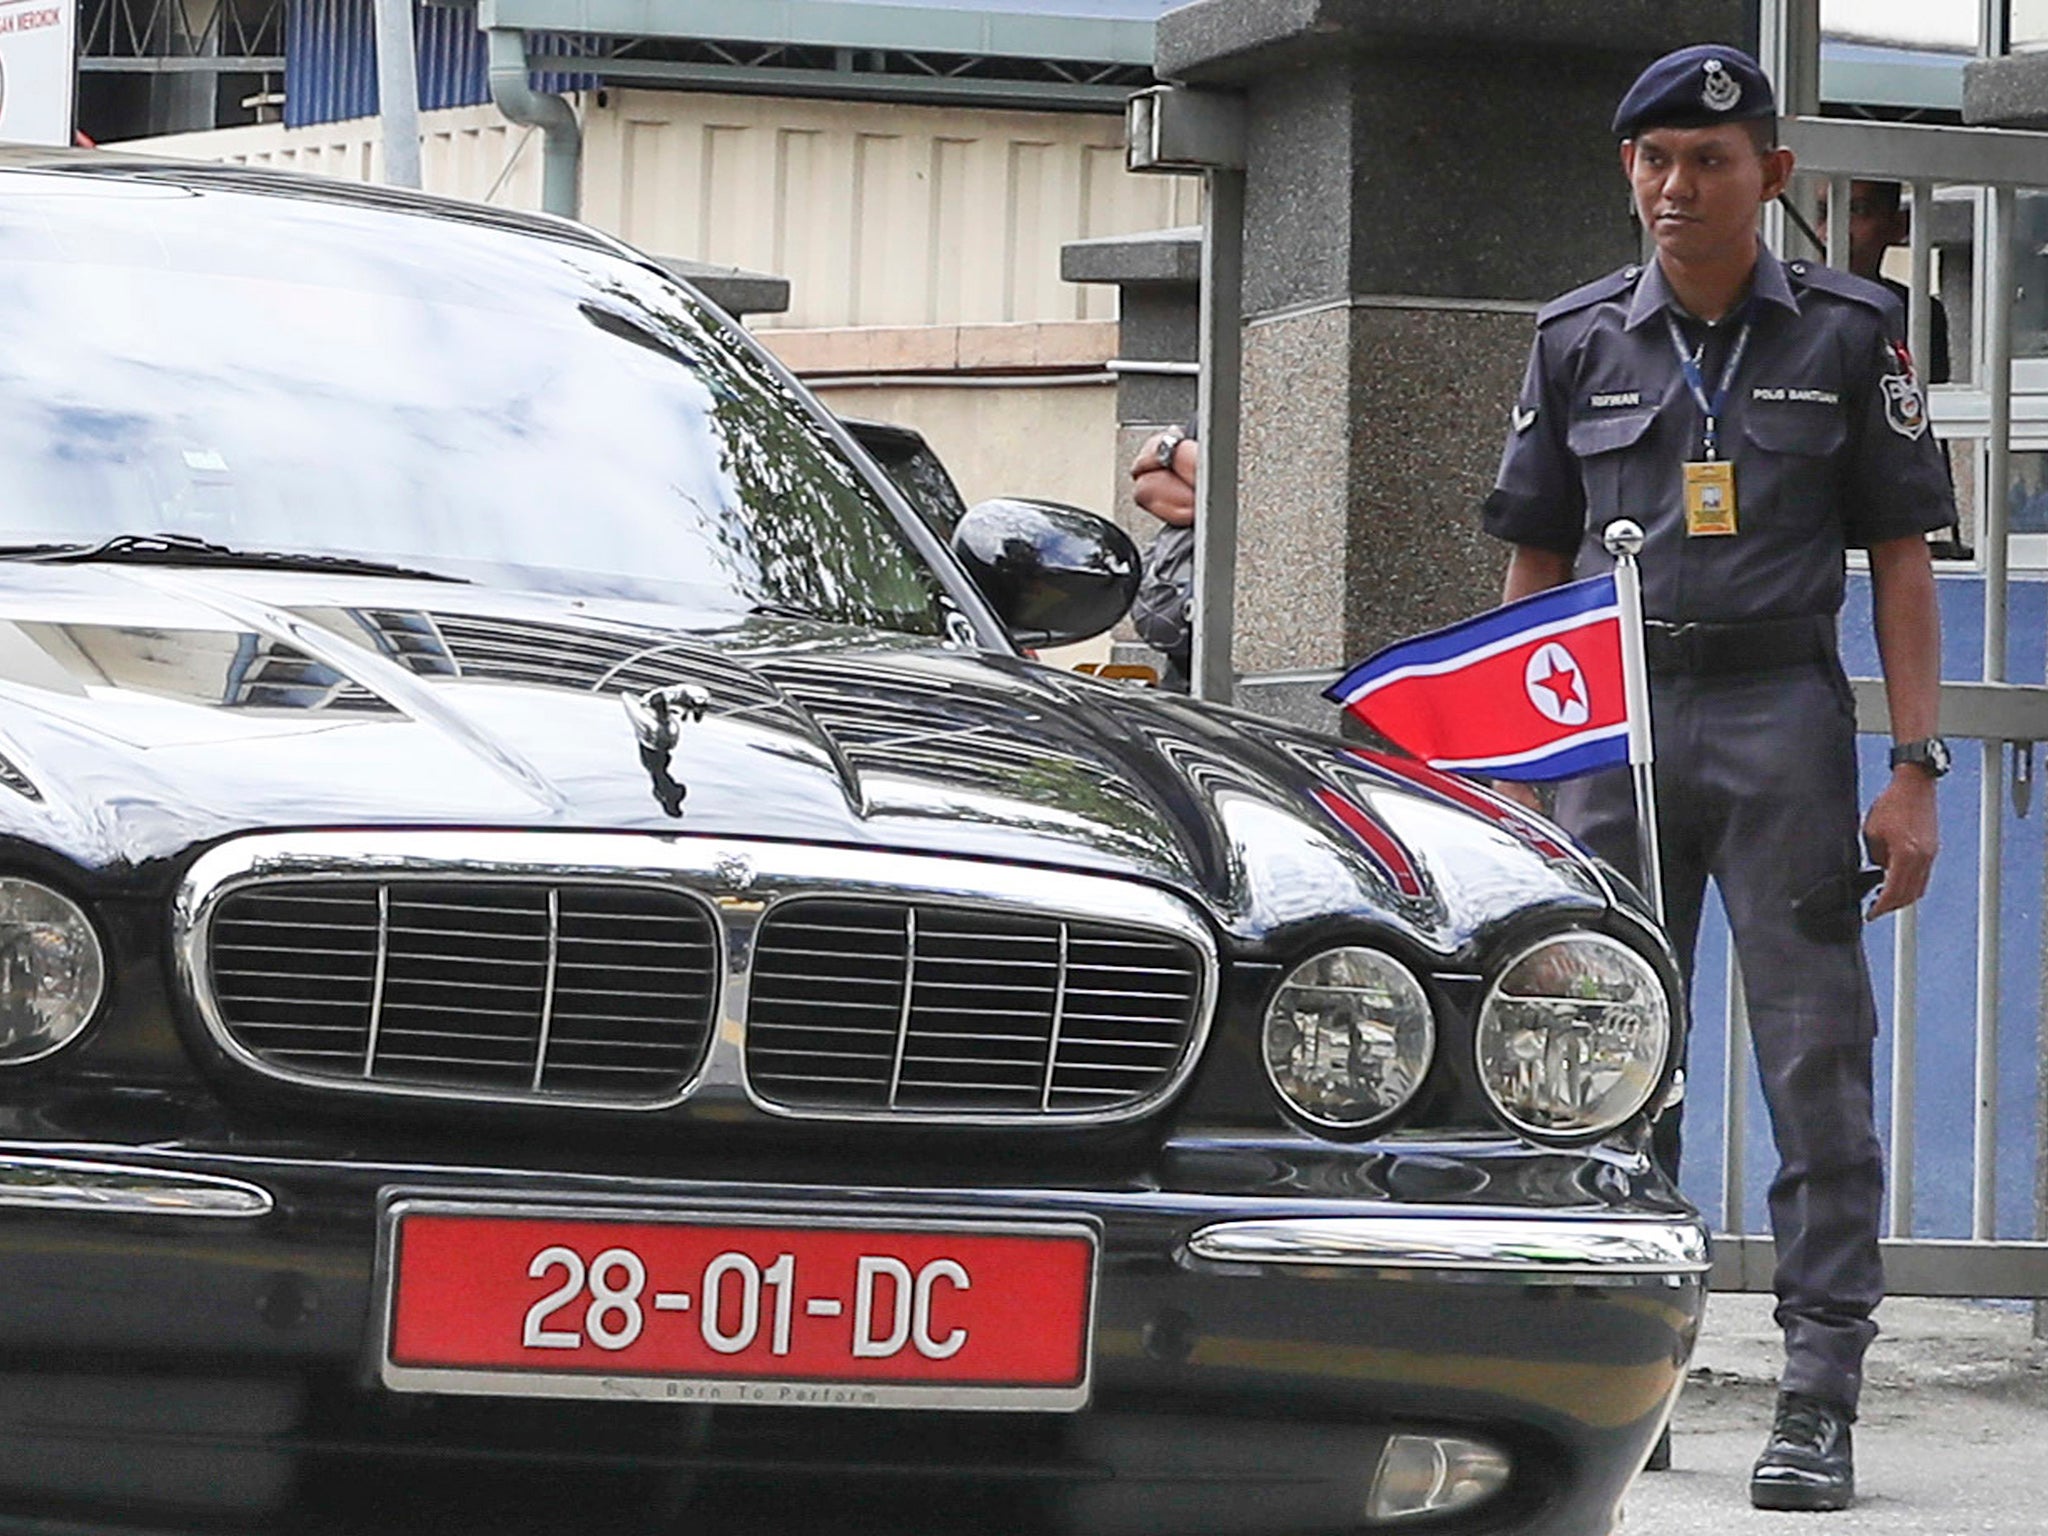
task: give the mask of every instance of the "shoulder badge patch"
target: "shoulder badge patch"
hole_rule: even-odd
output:
[[[1897,434],[1910,440],[1921,437],[1929,428],[1924,401],[1916,380],[1910,373],[1885,375],[1880,380],[1888,426]]]
[[[1534,425],[1538,415],[1538,407],[1532,406],[1526,409],[1518,405],[1511,408],[1511,420],[1514,431],[1518,434],[1524,433]]]
[[[1881,342],[1881,353],[1887,369],[1878,382],[1883,393],[1886,421],[1891,430],[1908,440],[1917,439],[1929,429],[1924,397],[1917,380],[1910,353],[1903,342],[1886,336]]]
[[[1740,104],[1742,96],[1742,86],[1727,70],[1723,60],[1711,57],[1704,64],[1705,80],[1701,101],[1711,111],[1722,113],[1732,110]]]

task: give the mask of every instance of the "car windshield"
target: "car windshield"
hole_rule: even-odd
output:
[[[714,616],[772,610],[933,635],[944,631],[949,603],[939,579],[851,464],[812,423],[792,393],[684,291],[636,263],[570,241],[353,205],[75,174],[14,178],[0,201],[0,545],[93,544],[124,534],[180,534],[238,551],[337,554],[525,589],[658,601]]]

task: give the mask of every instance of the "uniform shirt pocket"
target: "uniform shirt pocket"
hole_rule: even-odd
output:
[[[1609,414],[1605,413],[1579,417],[1570,421],[1567,431],[1567,444],[1573,455],[1581,459],[1588,459],[1629,448],[1638,443],[1648,431],[1655,418],[1653,411]]]
[[[1744,420],[1744,433],[1748,440],[1764,452],[1809,457],[1827,457],[1840,448],[1846,436],[1846,424],[1839,410],[1801,407],[1751,411]]]
[[[1785,538],[1802,539],[1843,528],[1844,511],[1838,469],[1848,430],[1840,411],[1817,406],[1751,410],[1745,415],[1738,473],[1738,490],[1744,525],[1758,529],[1776,529]]]
[[[1653,410],[1588,414],[1571,420],[1566,428],[1567,447],[1578,462],[1589,527],[1601,527],[1631,507],[1644,507],[1653,479],[1639,450],[1657,419]]]

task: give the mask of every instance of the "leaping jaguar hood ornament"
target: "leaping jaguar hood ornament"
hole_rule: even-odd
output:
[[[688,788],[672,776],[670,755],[680,739],[682,725],[703,720],[712,702],[708,691],[695,684],[679,683],[620,697],[639,743],[641,760],[649,772],[654,795],[666,814],[680,819]]]

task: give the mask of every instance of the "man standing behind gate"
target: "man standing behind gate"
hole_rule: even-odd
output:
[[[1853,706],[1834,644],[1849,548],[1869,551],[1876,631],[1893,723],[1892,775],[1861,824],[1862,841],[1884,874],[1871,917],[1907,906],[1923,894],[1937,845],[1934,786],[1949,758],[1936,730],[1940,622],[1925,534],[1952,521],[1951,493],[1904,346],[1898,303],[1884,288],[1816,264],[1780,262],[1758,239],[1759,209],[1785,189],[1793,156],[1775,143],[1775,103],[1759,66],[1739,49],[1701,45],[1666,56],[1637,79],[1615,116],[1622,166],[1656,253],[1544,308],[1484,526],[1514,546],[1505,590],[1509,600],[1610,568],[1600,533],[1616,517],[1640,521],[1667,914],[1678,950],[1690,968],[1707,878],[1715,879],[1734,932],[1780,1168],[1769,1192],[1786,1358],[1773,1433],[1751,1477],[1752,1502],[1764,1508],[1839,1509],[1854,1499],[1850,1433],[1883,1280],[1878,1244],[1883,1164],[1874,1126],[1872,1059],[1876,1017],[1863,951]],[[1560,792],[1558,818],[1621,869],[1636,868],[1632,794],[1625,771],[1570,782]],[[1659,1123],[1659,1156],[1676,1171],[1676,1112]]]

